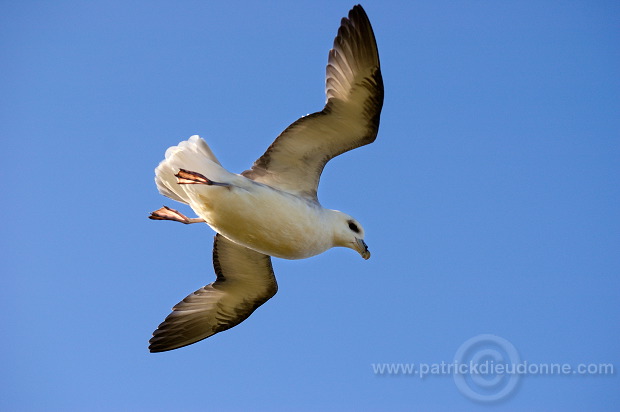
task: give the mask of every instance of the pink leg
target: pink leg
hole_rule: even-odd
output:
[[[203,184],[208,185],[227,186],[231,186],[227,183],[223,183],[217,182],[212,181],[203,175],[199,173],[190,171],[184,169],[180,169],[178,173],[175,175],[178,179],[177,184]]]
[[[164,206],[156,211],[152,212],[149,218],[153,220],[168,220],[180,222],[185,224],[198,223],[205,223],[204,219],[200,218],[189,218],[177,211],[166,206]]]

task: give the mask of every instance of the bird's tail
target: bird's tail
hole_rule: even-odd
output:
[[[217,159],[205,141],[197,135],[193,135],[188,140],[180,142],[177,146],[170,147],[166,151],[165,158],[158,166],[155,170],[155,181],[158,189],[161,194],[175,200],[186,204],[190,202],[187,185],[182,185],[178,184],[178,179],[175,175],[182,169],[194,172],[200,173],[216,181],[221,178],[225,178],[226,172]]]

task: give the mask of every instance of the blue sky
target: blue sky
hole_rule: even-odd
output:
[[[325,59],[341,19],[355,3],[339,1],[296,2],[24,1],[0,3],[0,136],[3,143],[1,261],[3,284],[0,294],[2,410],[150,410],[306,411],[327,410],[610,410],[618,407],[620,356],[620,221],[618,217],[620,165],[620,6],[612,1],[371,1],[364,3],[379,43],[386,97],[377,141],[328,163],[318,194],[323,206],[348,212],[362,222],[373,258],[366,262],[349,249],[335,249],[302,262],[273,259],[280,292],[240,326],[189,347],[162,354],[147,353],[148,338],[176,302],[215,278],[211,264],[212,230],[207,226],[148,221],[147,214],[164,204],[191,212],[157,193],[152,173],[167,148],[197,133],[206,139],[224,166],[235,173],[245,170],[286,126],[300,116],[323,108]],[[527,363],[614,364],[614,375],[522,376],[510,395],[494,403],[476,402],[459,390],[452,376],[381,375],[373,372],[373,363],[451,363],[462,344],[485,333],[506,339]]]

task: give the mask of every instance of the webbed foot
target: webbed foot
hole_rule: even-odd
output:
[[[177,184],[202,184],[209,185],[226,186],[230,186],[230,184],[217,182],[212,181],[203,175],[199,173],[190,171],[184,169],[180,169],[178,173],[175,175],[178,179]]]
[[[176,210],[170,208],[164,205],[163,207],[151,213],[148,219],[157,220],[168,220],[180,222],[185,224],[198,223],[205,223],[204,219],[200,218],[189,218],[184,215]]]

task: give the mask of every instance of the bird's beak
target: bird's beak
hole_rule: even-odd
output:
[[[369,252],[368,247],[366,244],[363,239],[356,239],[355,248],[362,257],[366,260],[370,258],[370,250]]]

